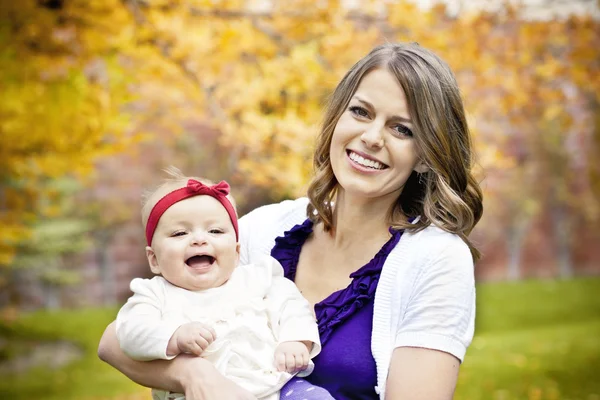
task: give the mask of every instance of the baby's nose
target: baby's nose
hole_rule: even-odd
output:
[[[205,244],[207,240],[206,237],[207,237],[204,233],[200,232],[196,232],[192,234],[192,239],[191,241],[192,245],[198,245]]]

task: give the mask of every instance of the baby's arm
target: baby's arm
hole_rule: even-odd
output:
[[[162,312],[166,295],[166,289],[160,276],[150,280],[144,279],[134,279],[131,283],[130,287],[134,294],[121,309],[117,317],[116,328],[117,337],[121,348],[132,359],[143,361],[158,359],[171,359],[182,352],[188,352],[196,354],[194,345],[200,342],[200,346],[207,342],[204,348],[214,340],[214,333],[211,329],[196,323],[188,323],[184,320],[162,319]]]
[[[317,324],[315,316],[309,303],[301,294],[294,283],[283,276],[283,270],[280,264],[274,259],[270,259],[272,276],[271,284],[267,297],[270,317],[272,326],[279,343],[275,356],[276,363],[280,370],[284,369],[290,372],[306,369],[310,359],[317,355],[321,349]]]

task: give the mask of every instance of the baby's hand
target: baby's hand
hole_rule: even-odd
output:
[[[309,359],[309,351],[307,346],[304,342],[291,341],[289,342],[284,342],[278,345],[275,351],[275,365],[279,371],[286,371],[290,373],[293,373],[304,370],[308,367]]]
[[[189,353],[200,356],[205,349],[216,339],[216,334],[213,328],[200,322],[192,322],[181,325],[174,333],[171,338],[167,347],[167,355],[170,356],[176,355],[182,353]]]

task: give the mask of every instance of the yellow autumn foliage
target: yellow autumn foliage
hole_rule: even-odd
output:
[[[10,260],[10,246],[26,236],[26,225],[41,212],[35,198],[43,195],[43,180],[67,174],[83,176],[91,171],[97,157],[125,151],[139,138],[151,138],[147,126],[179,134],[182,120],[205,120],[220,131],[220,139],[244,180],[282,195],[300,195],[310,177],[312,145],[327,97],[349,67],[376,45],[386,41],[415,41],[438,52],[457,72],[483,165],[511,165],[510,156],[501,152],[502,140],[508,130],[527,135],[555,120],[561,133],[569,131],[572,121],[563,105],[567,101],[565,87],[571,87],[600,103],[600,67],[597,56],[599,23],[587,16],[541,22],[521,19],[517,9],[509,8],[505,12],[449,15],[443,5],[425,11],[407,1],[366,1],[358,8],[346,8],[341,1],[292,0],[271,2],[234,0],[101,0],[43,1],[25,0],[2,6],[12,22],[0,25],[0,84],[3,94],[0,100],[0,178],[2,182],[0,225],[0,265]]]
[[[121,38],[119,25],[131,25],[130,15],[121,7],[113,7],[119,2],[81,1],[65,2],[65,8],[60,14],[36,1],[28,0],[20,2],[2,2],[3,22],[0,26],[0,85],[2,92],[0,99],[0,223],[0,265],[7,265],[12,259],[14,245],[28,238],[30,225],[37,217],[53,214],[52,195],[45,182],[65,175],[86,176],[93,169],[95,157],[125,150],[134,138],[127,135],[127,119],[122,116],[120,108],[129,100],[125,74],[114,51]]]

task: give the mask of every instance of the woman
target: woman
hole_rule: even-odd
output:
[[[387,44],[377,47],[350,69],[332,94],[314,156],[315,176],[305,198],[262,207],[240,219],[242,263],[249,263],[262,254],[271,254],[283,264],[286,273],[315,307],[323,347],[309,381],[328,390],[336,399],[452,399],[459,367],[474,331],[475,296],[473,261],[479,255],[467,237],[482,215],[482,192],[471,174],[471,142],[457,83],[448,66],[434,54],[416,44]],[[249,395],[226,380],[200,358],[179,357],[169,362],[136,363],[119,352],[112,323],[107,329],[99,346],[100,357],[140,384],[185,392],[188,399],[248,399]]]

